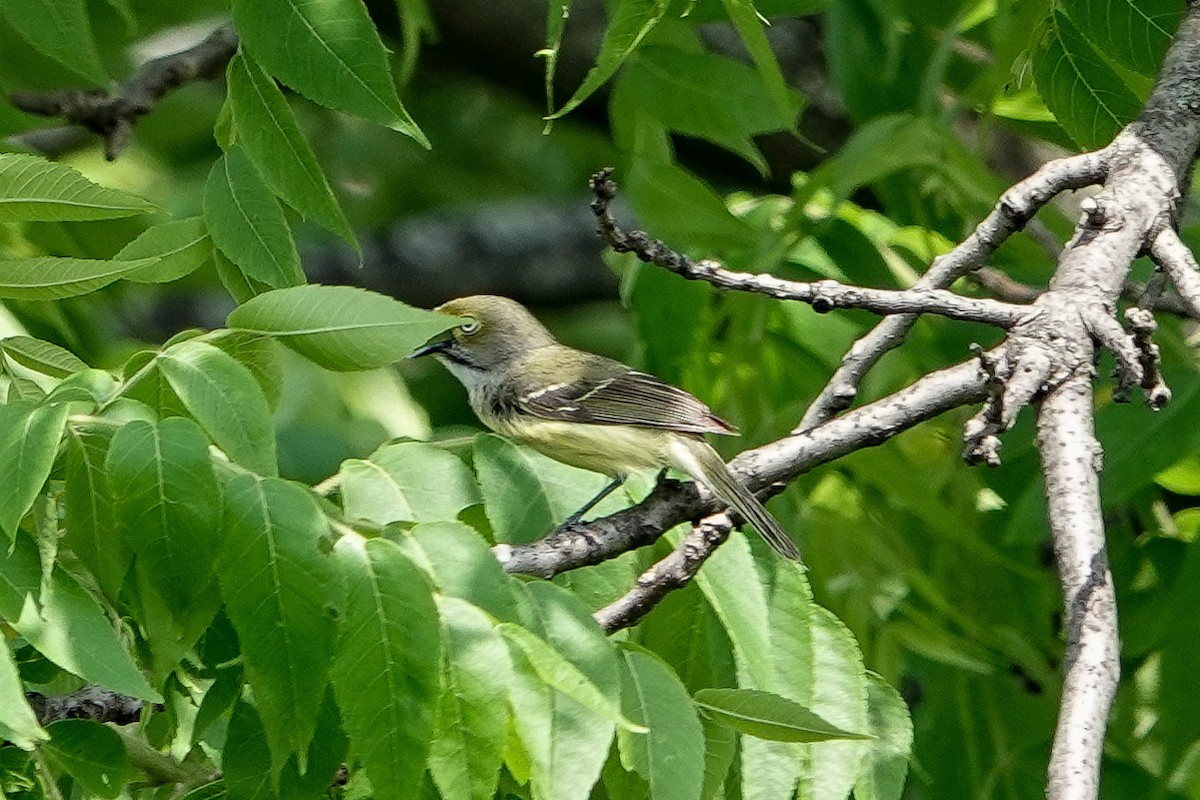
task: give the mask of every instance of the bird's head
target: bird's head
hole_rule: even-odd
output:
[[[451,331],[445,338],[429,343],[412,354],[410,358],[433,354],[439,356],[451,371],[465,381],[467,374],[501,372],[531,350],[554,343],[555,339],[537,319],[519,303],[507,298],[489,295],[477,295],[452,300],[438,307],[437,312],[464,318],[466,322]]]

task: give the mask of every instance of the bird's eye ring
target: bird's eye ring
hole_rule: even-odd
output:
[[[461,332],[468,335],[476,333],[480,329],[480,324],[477,320],[469,318],[467,322],[463,323],[460,327]]]

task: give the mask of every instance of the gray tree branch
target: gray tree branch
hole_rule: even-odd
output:
[[[188,83],[219,77],[237,50],[238,38],[231,25],[222,25],[193,47],[148,61],[139,67],[112,92],[100,89],[47,92],[11,92],[10,99],[15,108],[41,116],[59,118],[73,126],[79,126],[102,137],[105,143],[105,155],[110,160],[117,158],[131,140],[135,124],[143,116],[153,110],[164,96]],[[9,142],[53,155],[78,144],[80,140],[79,128],[59,127],[30,131],[9,138]]]

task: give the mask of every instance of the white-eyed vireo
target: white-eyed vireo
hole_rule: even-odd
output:
[[[720,456],[703,438],[704,433],[736,434],[736,430],[689,393],[617,361],[562,345],[519,303],[503,297],[481,295],[452,300],[436,310],[468,319],[446,338],[421,347],[411,357],[435,354],[466,388],[472,409],[486,426],[562,462],[614,477],[612,484],[570,519],[574,521],[620,484],[633,470],[672,467],[691,476],[746,519],[775,551],[788,559],[801,559],[797,547],[763,505],[732,476]]]

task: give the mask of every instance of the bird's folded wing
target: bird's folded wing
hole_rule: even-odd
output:
[[[646,373],[630,370],[613,375],[545,385],[520,392],[516,400],[522,410],[540,418],[584,423],[630,425],[665,429],[691,433],[736,434],[736,429],[718,417],[702,402],[685,391]]]

